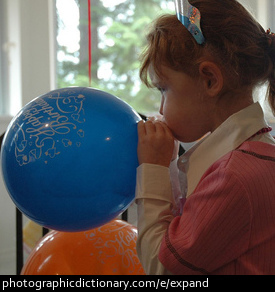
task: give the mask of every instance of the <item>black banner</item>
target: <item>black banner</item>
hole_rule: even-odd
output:
[[[244,287],[247,289],[251,288],[255,289],[267,287],[274,281],[275,277],[265,276],[209,276],[205,277],[183,276],[96,276],[91,276],[1,276],[0,279],[1,287],[2,291],[10,291],[13,289],[26,289],[29,291],[57,291],[60,289],[88,289],[90,290],[94,288],[98,289],[102,288],[119,289],[119,291],[127,291],[133,289],[149,288],[155,290],[166,290],[171,289],[177,291],[198,291],[195,289],[211,289],[222,288],[239,290],[237,289]]]

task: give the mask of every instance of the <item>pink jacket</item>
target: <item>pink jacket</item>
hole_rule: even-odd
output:
[[[170,224],[161,244],[159,255],[159,259],[170,272],[177,274],[275,274],[275,145],[259,142],[245,142],[237,149],[224,156],[214,163],[204,174],[191,196],[187,199],[181,216],[175,218]]]

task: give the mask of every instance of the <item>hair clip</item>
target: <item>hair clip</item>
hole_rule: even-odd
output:
[[[266,32],[266,37],[267,35],[269,47],[271,46],[275,39],[275,34],[271,31],[270,27]]]
[[[266,32],[267,35],[271,35],[269,34],[274,35],[273,31],[272,33],[270,27]]]
[[[175,0],[175,5],[177,17],[180,22],[185,26],[192,35],[197,42],[197,43],[201,45],[205,42],[205,39],[202,32],[200,24],[201,19],[201,15],[200,10],[190,4],[188,0]]]

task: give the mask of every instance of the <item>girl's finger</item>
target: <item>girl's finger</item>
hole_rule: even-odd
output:
[[[158,121],[154,123],[156,130],[157,131],[162,132],[160,133],[165,133],[166,131],[165,126],[162,122]]]
[[[144,136],[146,133],[145,127],[145,123],[142,119],[138,124],[137,128],[138,132],[138,136]]]
[[[155,124],[151,121],[149,120],[145,122],[145,130],[147,135],[154,134],[156,130]]]

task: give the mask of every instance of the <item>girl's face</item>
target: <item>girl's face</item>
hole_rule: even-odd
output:
[[[153,85],[159,89],[162,95],[159,113],[163,116],[163,122],[165,122],[172,132],[176,139],[182,142],[192,142],[197,140],[211,130],[211,108],[204,95],[203,88],[203,83],[199,80],[191,77],[185,73],[173,70],[165,66],[162,66],[162,75],[161,77],[155,74],[154,70],[150,70],[150,75]]]

